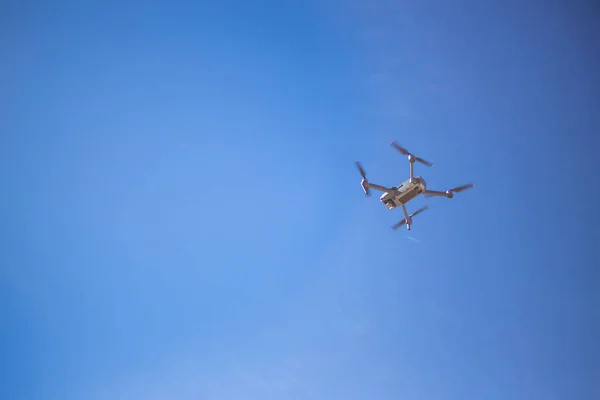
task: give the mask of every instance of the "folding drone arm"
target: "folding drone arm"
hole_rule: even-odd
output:
[[[371,183],[369,182],[365,179],[364,178],[361,182],[361,187],[362,185],[363,190],[367,196],[370,195],[370,190],[368,189],[372,189],[377,190],[383,192],[389,192],[396,189],[392,188],[387,188],[387,187],[376,184]]]
[[[442,197],[452,198],[454,197],[454,193],[458,193],[464,190],[469,189],[475,187],[475,182],[472,182],[472,183],[464,185],[449,189],[445,191],[427,190],[424,192],[424,196],[427,197],[437,196]]]
[[[453,198],[453,192],[451,191],[442,191],[430,190],[426,190],[424,193],[425,196],[430,197],[436,196],[441,197]]]
[[[366,195],[369,196],[370,194],[370,189],[373,189],[384,192],[389,192],[395,190],[395,188],[388,188],[381,185],[370,183],[367,179],[364,169],[359,161],[356,161],[355,163],[362,177],[361,186]]]
[[[361,184],[369,188],[377,190],[383,192],[388,192],[394,190],[394,188],[387,188],[387,187],[376,184],[375,184],[368,182],[362,182]]]

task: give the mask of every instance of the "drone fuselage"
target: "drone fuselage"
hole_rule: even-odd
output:
[[[426,182],[422,177],[418,176],[412,179],[412,183],[410,178],[394,188],[395,190],[391,190],[383,193],[379,200],[390,210],[397,208],[396,207],[404,205],[426,191]]]
[[[354,161],[362,177],[361,186],[366,196],[370,196],[371,189],[379,191],[383,193],[379,199],[390,211],[400,206],[405,218],[391,227],[395,230],[402,225],[406,225],[407,230],[411,230],[412,218],[430,207],[427,205],[411,213],[408,212],[406,204],[417,197],[422,194],[426,197],[434,196],[450,198],[449,199],[453,198],[455,193],[458,193],[475,186],[474,181],[470,184],[458,186],[444,191],[434,190],[428,190],[425,180],[420,176],[414,176],[414,163],[418,162],[432,168],[434,164],[414,155],[394,141],[390,144],[402,154],[408,156],[409,166],[409,179],[394,187],[390,187],[372,183],[368,181],[364,169],[359,161]]]

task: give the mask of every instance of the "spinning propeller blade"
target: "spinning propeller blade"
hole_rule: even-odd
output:
[[[364,169],[362,165],[359,161],[355,161],[355,163],[357,167],[358,168],[360,173],[364,180],[365,178],[366,180],[366,174]]]
[[[394,141],[393,142],[392,140],[391,145],[395,148],[401,153],[405,155],[411,155],[411,153],[406,149],[399,145]]]
[[[473,188],[475,186],[475,182],[472,182],[472,183],[460,186],[450,189],[451,193],[452,192],[458,193],[467,189]]]
[[[411,217],[415,216],[424,211],[430,208],[430,206],[429,205],[425,205],[410,215],[410,217]]]
[[[415,160],[421,163],[430,167],[433,167],[434,164],[419,157],[418,157],[411,153],[405,148],[397,144],[396,141],[393,141],[389,144],[397,150],[404,155],[409,155],[413,156]]]
[[[391,229],[396,230],[401,226],[406,224],[406,219],[404,219],[400,221],[396,224],[391,227],[393,228]]]

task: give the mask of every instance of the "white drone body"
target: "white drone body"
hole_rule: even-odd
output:
[[[426,181],[421,177],[419,176],[414,178],[412,182],[408,179],[398,186],[392,191],[385,192],[381,195],[380,200],[387,208],[391,210],[408,202],[426,191]]]
[[[383,192],[379,200],[389,209],[392,210],[398,207],[402,208],[405,218],[391,228],[395,230],[402,225],[406,224],[407,230],[411,230],[412,221],[412,217],[429,208],[428,204],[409,215],[407,211],[406,204],[417,197],[422,194],[427,197],[436,196],[451,198],[457,193],[475,186],[474,182],[470,184],[464,185],[443,191],[428,190],[426,182],[421,176],[414,176],[414,163],[419,162],[432,168],[433,164],[421,158],[414,155],[404,148],[392,141],[391,145],[403,154],[408,156],[410,171],[409,179],[405,181],[398,186],[392,187],[387,187],[371,183],[367,180],[365,172],[360,162],[356,161],[356,164],[362,176],[361,185],[366,195],[370,196],[370,189],[374,189]]]

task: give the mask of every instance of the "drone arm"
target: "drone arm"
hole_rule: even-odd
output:
[[[454,193],[458,193],[471,188],[475,187],[475,182],[472,182],[472,183],[452,188],[445,191],[444,192],[440,191],[434,191],[426,190],[424,194],[426,197],[433,196],[439,196],[443,197],[452,198],[454,197]]]
[[[405,204],[402,204],[402,208],[404,216],[405,216],[405,220],[408,221],[409,221],[411,217],[409,215]]]
[[[383,192],[387,192],[391,190],[393,190],[392,189],[379,185],[368,182],[365,182],[363,183],[365,187],[377,190]]]
[[[425,196],[434,196],[443,197],[452,198],[453,196],[452,192],[441,191],[431,190],[426,190],[424,193]]]

